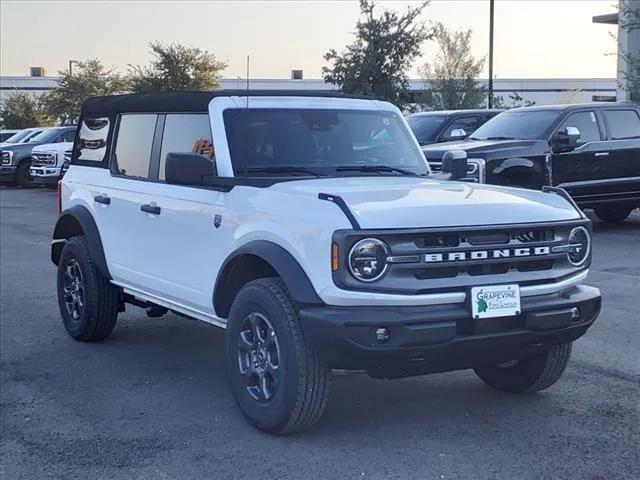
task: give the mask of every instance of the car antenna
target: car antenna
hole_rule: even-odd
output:
[[[248,116],[249,102],[249,78],[250,58],[247,54],[246,69],[246,106],[245,110]],[[244,173],[245,179],[248,175],[248,171],[247,146],[246,142],[242,142],[244,143]]]

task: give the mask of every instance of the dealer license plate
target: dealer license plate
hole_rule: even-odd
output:
[[[509,285],[499,285],[472,287],[471,292],[471,297],[472,313],[473,317],[479,319],[484,318],[510,316],[518,315],[521,311],[519,286],[515,284]]]

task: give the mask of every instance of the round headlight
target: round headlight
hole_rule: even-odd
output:
[[[348,263],[349,269],[352,275],[357,279],[364,282],[372,282],[381,278],[386,272],[388,265],[386,260],[389,253],[389,249],[385,243],[375,238],[368,238],[358,241],[352,248],[349,254]]]
[[[583,264],[589,255],[591,241],[589,231],[585,228],[581,226],[573,229],[571,231],[568,238],[568,248],[567,253],[569,261],[576,266]]]

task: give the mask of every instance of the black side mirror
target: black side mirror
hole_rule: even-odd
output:
[[[466,151],[460,150],[447,151],[443,156],[442,161],[442,172],[449,175],[449,180],[457,180],[463,178],[467,175],[467,155]]]
[[[185,185],[204,185],[207,178],[213,177],[217,176],[217,168],[214,160],[198,154],[189,152],[185,153],[179,153],[171,152],[167,154],[165,164],[165,181],[170,184]]]
[[[568,151],[573,150],[577,146],[581,136],[580,131],[575,127],[568,126],[563,129],[558,131],[554,137],[553,145],[555,151]]]

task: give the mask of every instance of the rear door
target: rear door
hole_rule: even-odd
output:
[[[565,188],[577,200],[586,195],[590,194],[599,180],[612,174],[613,170],[609,156],[610,145],[605,139],[604,128],[595,110],[581,110],[568,114],[555,130],[552,137],[559,131],[569,127],[577,128],[581,134],[577,147],[570,151],[564,152],[551,152],[552,172],[552,184]]]
[[[609,159],[610,169],[606,178],[606,191],[601,192],[607,194],[606,201],[614,201],[635,198],[637,203],[640,193],[640,117],[636,108],[608,108],[601,111],[607,130],[610,146]]]

